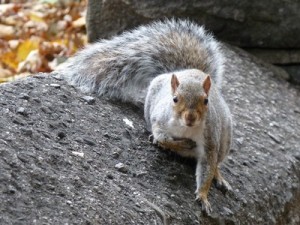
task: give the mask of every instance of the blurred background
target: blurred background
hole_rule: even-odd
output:
[[[0,82],[7,82],[22,77],[27,76],[32,73],[43,72],[49,72],[56,68],[57,65],[73,54],[87,43],[87,39],[85,26],[86,0],[32,0],[28,1],[20,0],[0,0]]]

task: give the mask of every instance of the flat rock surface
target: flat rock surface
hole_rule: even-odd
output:
[[[223,91],[234,117],[234,144],[228,158],[221,168],[224,176],[234,189],[225,194],[212,186],[209,197],[213,212],[209,215],[201,214],[201,207],[194,200],[195,181],[194,176],[195,164],[193,160],[184,159],[151,145],[148,141],[148,134],[145,130],[142,111],[129,105],[108,101],[91,94],[84,94],[67,84],[56,75],[39,74],[33,77],[6,84],[0,85],[0,110],[1,114],[0,127],[0,224],[176,224],[180,225],[209,224],[300,224],[300,87],[293,86],[280,78],[285,76],[284,72],[260,61],[238,49],[225,46],[227,60]]]

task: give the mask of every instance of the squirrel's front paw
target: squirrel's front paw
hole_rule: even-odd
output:
[[[161,144],[163,143],[167,143],[173,141],[171,137],[167,136],[166,134],[160,133],[159,135],[155,134],[157,135],[151,134],[148,139],[152,144],[157,145],[161,147],[165,147]]]
[[[155,138],[153,134],[151,134],[150,136],[149,134],[148,140],[149,142],[155,145],[160,146],[161,146],[160,142],[161,142],[159,139]]]
[[[185,149],[189,150],[194,149],[197,145],[195,144],[197,143],[192,140],[187,138],[174,138],[174,141],[178,146],[179,147],[182,149]]]

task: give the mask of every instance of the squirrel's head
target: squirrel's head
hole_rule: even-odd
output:
[[[180,82],[175,74],[173,74],[171,80],[171,85],[173,97],[173,107],[176,114],[179,119],[180,123],[185,126],[191,127],[198,126],[204,121],[208,107],[209,102],[208,101],[208,96],[211,85],[211,80],[209,75],[206,76],[203,81],[199,82],[196,78],[194,83],[193,80],[189,79],[182,82]]]

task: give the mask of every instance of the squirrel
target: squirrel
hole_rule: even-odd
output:
[[[164,74],[158,76],[152,80],[146,97],[144,110],[146,123],[152,132],[153,138],[153,143],[157,144],[165,149],[169,149],[185,157],[192,157],[197,159],[196,174],[196,199],[201,201],[204,209],[207,213],[211,211],[211,207],[207,197],[212,181],[216,180],[218,186],[231,191],[231,186],[222,176],[218,167],[228,153],[230,149],[232,134],[232,122],[230,110],[210,76],[197,69],[186,69],[186,70]],[[203,185],[201,181],[202,167],[202,161],[205,156],[209,167],[208,175]]]
[[[143,25],[133,30],[125,32],[108,40],[103,40],[89,45],[80,51],[61,66],[58,70],[69,83],[84,92],[93,92],[106,97],[132,103],[140,108],[144,106],[144,111],[147,128],[152,134],[153,142],[161,147],[175,152],[182,156],[195,158],[197,162],[196,171],[196,199],[202,203],[203,209],[207,212],[211,212],[211,207],[207,198],[209,190],[213,180],[226,189],[232,189],[222,176],[219,170],[219,165],[229,152],[232,136],[231,116],[230,111],[221,94],[221,86],[224,69],[224,57],[218,41],[202,27],[191,21],[170,19],[163,21],[154,22],[148,25]],[[208,174],[203,184],[201,180],[202,172],[202,161],[206,158],[209,167]]]

